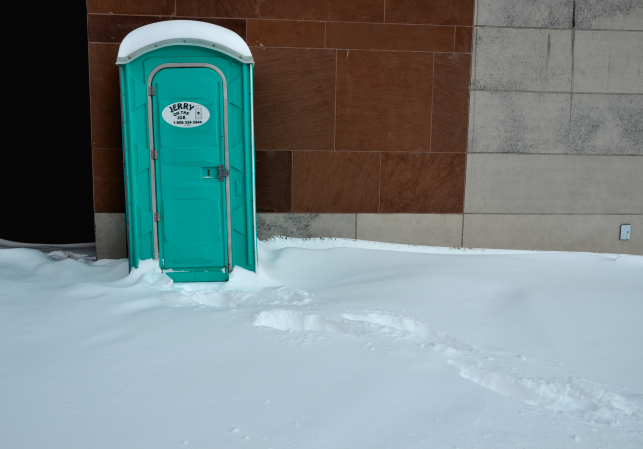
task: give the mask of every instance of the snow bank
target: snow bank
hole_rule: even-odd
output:
[[[151,259],[129,273],[127,260],[95,261],[85,255],[66,257],[79,248],[46,248],[49,254],[3,242],[0,257],[0,440],[6,447],[128,447],[323,448],[450,447],[473,448],[638,448],[643,440],[643,359],[638,355],[643,344],[643,275],[643,257],[594,254],[466,251],[357,242],[277,239],[259,244],[260,268],[257,274],[236,267],[227,283],[174,284]]]
[[[41,251],[57,259],[69,258],[95,260],[95,243],[65,244],[39,244],[21,243],[0,239],[0,249],[23,248],[29,248]]]
[[[415,252],[433,254],[484,254],[488,255],[493,254],[522,254],[547,253],[542,251],[520,250],[500,250],[496,249],[436,247],[428,246],[399,244],[361,240],[340,238],[317,238],[303,239],[277,236],[262,242],[266,248],[274,250],[285,248],[320,249],[341,248],[352,248],[390,251]]]

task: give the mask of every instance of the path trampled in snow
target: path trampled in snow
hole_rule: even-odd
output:
[[[548,448],[643,447],[643,325],[643,256],[427,248],[354,241],[277,239],[259,244],[260,268],[257,274],[236,268],[227,284],[175,284],[150,260],[129,274],[126,261],[93,261],[87,248],[12,248],[11,242],[0,242],[0,274],[0,445],[8,447],[101,447],[403,448]]]

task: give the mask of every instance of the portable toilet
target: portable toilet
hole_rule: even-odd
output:
[[[117,61],[120,71],[124,166],[128,241],[130,268],[137,267],[140,260],[153,258],[159,260],[161,270],[176,281],[226,281],[235,265],[255,272],[257,262],[253,114],[253,58],[244,40],[232,31],[209,23],[183,20],[172,20],[147,25],[130,32],[120,44]]]

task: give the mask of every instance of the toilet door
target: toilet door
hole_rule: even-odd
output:
[[[150,93],[152,106],[154,185],[156,204],[155,216],[158,254],[162,270],[175,272],[188,271],[221,271],[227,274],[230,264],[229,211],[229,181],[227,175],[228,164],[226,151],[227,141],[225,109],[226,93],[225,81],[220,72],[207,67],[168,67],[158,71],[151,79]]]

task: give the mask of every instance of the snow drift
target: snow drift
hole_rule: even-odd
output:
[[[467,250],[416,247],[353,241],[276,239],[259,244],[260,266],[257,274],[237,268],[225,284],[174,284],[151,260],[129,273],[126,261],[94,261],[91,247],[20,247],[0,241],[0,294],[0,442],[7,447],[117,447],[380,448],[391,447],[530,448],[641,447],[643,440],[643,357],[639,356],[643,340],[643,256]]]

